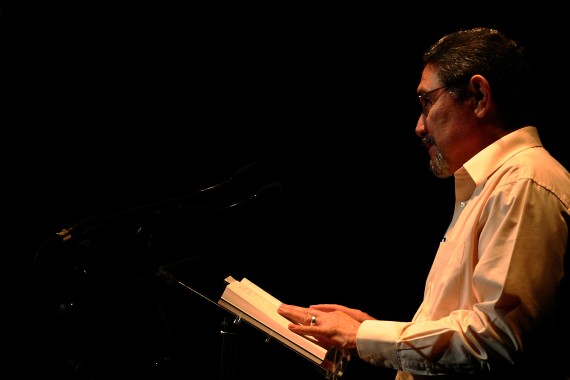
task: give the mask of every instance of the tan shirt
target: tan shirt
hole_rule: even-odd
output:
[[[494,370],[512,365],[536,334],[547,334],[542,329],[550,323],[554,315],[555,298],[563,275],[563,260],[567,244],[570,216],[570,174],[543,148],[536,129],[530,126],[512,132],[481,151],[455,173],[455,208],[452,220],[440,245],[426,281],[423,300],[411,322],[401,322],[378,320],[364,321],[357,334],[358,355],[367,362],[404,371],[398,378],[415,378],[408,375],[457,374]]]

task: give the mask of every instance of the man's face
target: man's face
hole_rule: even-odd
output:
[[[449,90],[439,79],[432,68],[428,65],[423,71],[421,80],[417,90],[422,108],[422,112],[418,119],[415,131],[418,136],[422,138],[422,143],[427,147],[430,158],[430,171],[439,178],[446,178],[452,176],[454,172],[462,166],[465,161],[464,149],[470,140],[467,135],[471,121],[469,108],[466,102],[458,101]]]

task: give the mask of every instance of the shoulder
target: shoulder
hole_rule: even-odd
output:
[[[542,146],[537,146],[525,149],[518,152],[512,156],[500,167],[495,175],[499,176],[503,184],[511,183],[512,184],[518,183],[519,185],[524,183],[537,188],[544,189],[553,195],[561,201],[566,209],[570,209],[570,172],[558,161]]]

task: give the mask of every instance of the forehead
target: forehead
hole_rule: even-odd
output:
[[[442,85],[441,81],[440,81],[436,71],[431,65],[427,65],[423,70],[421,75],[421,79],[417,89],[417,93],[423,93],[429,91]]]

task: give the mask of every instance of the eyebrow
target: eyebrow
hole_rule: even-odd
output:
[[[423,95],[427,93],[435,90],[436,89],[441,88],[447,85],[434,85],[432,89],[423,87],[417,89],[417,95]]]

